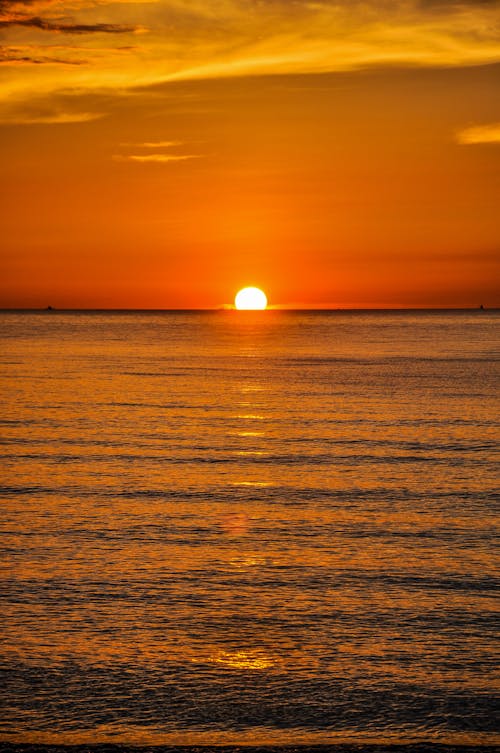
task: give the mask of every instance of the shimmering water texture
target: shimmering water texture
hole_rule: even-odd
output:
[[[495,465],[498,316],[495,312],[300,313],[296,312],[62,313],[54,312],[0,314],[3,410],[2,485],[3,692],[0,740],[50,743],[239,744],[439,741],[452,744],[491,744],[496,738],[495,621]]]

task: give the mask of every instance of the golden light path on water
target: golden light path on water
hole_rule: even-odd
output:
[[[240,651],[232,652],[222,651],[210,660],[223,665],[232,669],[247,670],[262,670],[269,669],[277,663],[269,657],[256,653],[252,653],[245,651]]]
[[[4,516],[1,523],[7,554],[0,561],[7,696],[17,712],[1,720],[0,738],[15,741],[270,744],[429,740],[476,744],[494,740],[495,663],[491,648],[495,627],[495,570],[491,554],[497,520],[493,504],[495,366],[491,357],[499,319],[495,314],[291,313],[270,311],[258,313],[9,315],[0,357],[13,398],[4,413]]]

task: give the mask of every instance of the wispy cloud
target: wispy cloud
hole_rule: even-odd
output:
[[[198,158],[202,155],[185,155],[163,154],[158,153],[158,154],[128,155],[114,155],[113,158],[115,161],[126,162],[128,161],[141,163],[152,162],[160,163],[177,162]]]
[[[77,112],[60,112],[49,114],[21,115],[4,118],[4,123],[15,124],[64,124],[88,122],[102,118],[105,113]]]
[[[34,28],[44,31],[71,34],[93,34],[95,33],[118,34],[128,33],[137,31],[139,27],[108,23],[85,24],[77,23],[66,23],[54,21],[50,21],[39,17],[27,17],[21,18],[17,17],[0,20],[0,28],[6,28],[10,26],[21,26]]]
[[[467,128],[461,131],[457,135],[457,140],[459,144],[469,145],[476,144],[500,143],[500,123],[496,123],[476,126]]]
[[[158,141],[156,142],[125,143],[121,144],[121,146],[128,147],[143,148],[147,149],[152,148],[170,148],[175,147],[182,146],[183,142],[177,141]]]
[[[477,7],[482,5],[487,6],[496,4],[499,0],[419,0],[420,6],[425,10],[435,10],[441,12],[447,12],[454,11],[458,9],[464,9]]]
[[[168,152],[149,152],[138,154],[119,154],[113,155],[113,160],[121,162],[154,163],[166,163],[177,162],[200,158],[203,155],[195,154],[179,154]],[[184,142],[163,140],[165,141],[151,141],[128,144],[123,144],[120,146],[143,150],[154,149],[169,149],[177,147],[186,146]]]
[[[181,146],[183,142],[175,141],[161,141],[157,142],[144,142],[136,146],[141,146],[145,148],[168,148],[172,147]]]
[[[39,73],[31,79],[16,72],[13,59],[12,77],[0,85],[0,95],[27,101],[40,91],[50,94],[69,88],[87,92],[119,89],[123,91],[172,81],[256,75],[349,71],[374,66],[417,66],[448,67],[487,64],[500,61],[500,8],[498,2],[454,0],[268,0],[169,0],[122,2],[110,0],[0,0],[0,19],[9,47],[22,43],[45,44],[44,57],[60,58],[51,53],[47,40],[63,38],[79,49],[78,56],[87,64],[74,67],[71,80],[65,70],[39,64],[48,61],[35,54],[31,62]],[[119,48],[118,39],[128,47],[127,53],[118,57],[109,47]],[[30,64],[30,55],[17,63]],[[147,28],[148,35],[137,36]]]
[[[0,65],[53,65],[74,66],[83,65],[87,62],[85,59],[59,56],[53,55],[46,55],[44,51],[36,49],[31,46],[25,46],[23,47],[6,47],[0,48]]]

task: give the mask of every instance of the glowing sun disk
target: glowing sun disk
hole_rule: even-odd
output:
[[[237,310],[264,310],[267,306],[267,298],[264,292],[258,288],[254,287],[247,287],[240,290],[235,297],[235,306]]]

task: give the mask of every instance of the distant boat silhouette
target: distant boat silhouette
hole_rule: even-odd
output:
[[[46,309],[47,311],[51,311],[54,310],[52,306],[50,305],[48,305]]]

